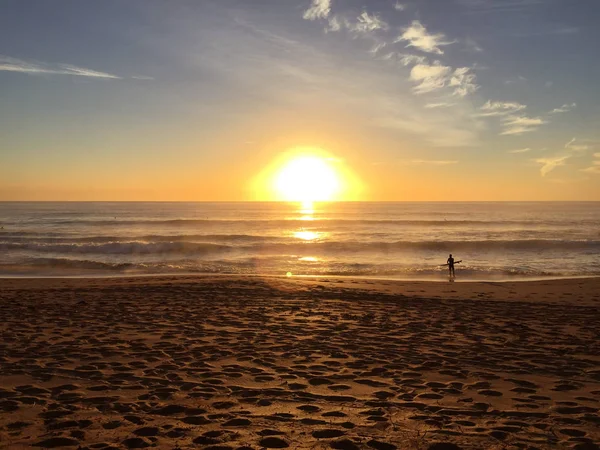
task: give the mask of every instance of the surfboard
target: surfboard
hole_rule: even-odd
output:
[[[440,267],[448,266],[450,264],[448,263],[440,265]],[[454,264],[458,264],[462,262],[462,260],[458,260],[460,261],[455,261]]]

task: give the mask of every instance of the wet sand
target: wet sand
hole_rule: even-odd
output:
[[[0,448],[157,448],[258,449],[262,448],[341,449],[501,449],[594,448],[600,437],[600,279],[494,283],[439,283],[361,280],[236,277],[178,277],[99,279],[0,279]]]

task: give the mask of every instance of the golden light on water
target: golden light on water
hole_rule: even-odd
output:
[[[320,238],[322,233],[310,231],[303,230],[301,231],[297,231],[293,233],[294,237],[306,241],[311,241],[316,240]]]

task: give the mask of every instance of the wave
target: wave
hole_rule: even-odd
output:
[[[272,219],[268,218],[260,219],[177,219],[122,219],[107,220],[75,219],[66,220],[56,219],[44,219],[43,223],[49,225],[89,226],[93,227],[100,226],[171,226],[175,227],[196,226],[210,226],[235,224],[263,226],[267,225],[279,227],[292,224],[323,223],[334,225],[381,225],[458,227],[467,225],[475,226],[543,226],[571,227],[575,225],[595,225],[596,221],[588,220],[574,222],[566,220],[482,220],[398,219],[345,219],[326,217],[316,215],[310,220],[296,217]],[[23,222],[10,222],[11,228],[35,224],[35,222],[21,221]],[[11,230],[3,230],[0,234],[7,233],[16,233]],[[6,227],[9,222],[3,223]]]
[[[153,235],[131,236],[111,236],[61,237],[37,236],[33,237],[17,236],[4,236],[0,235],[0,246],[3,240],[5,243],[38,244],[86,244],[117,243],[122,242],[126,243],[133,242],[195,242],[199,241],[203,242],[207,241],[212,242],[262,242],[274,239],[266,236],[243,234],[192,234],[190,235]]]
[[[21,274],[40,275],[54,275],[117,274],[184,274],[197,273],[282,275],[287,271],[291,271],[294,275],[337,276],[358,276],[390,278],[423,279],[446,279],[446,270],[436,266],[403,266],[399,265],[356,263],[352,264],[336,263],[314,266],[306,264],[295,264],[286,267],[283,272],[280,264],[254,258],[233,261],[221,260],[208,262],[182,261],[175,263],[115,263],[103,262],[89,259],[53,258],[31,258],[19,264],[0,264],[0,275],[17,275]],[[469,266],[461,268],[458,274],[461,279],[497,279],[584,276],[600,276],[600,267],[595,270],[580,271],[568,270],[543,270],[531,267],[508,267],[504,266],[490,267],[480,267]]]
[[[25,251],[43,253],[74,254],[142,255],[194,255],[198,256],[236,252],[244,254],[281,254],[290,255],[309,252],[314,254],[377,253],[396,253],[408,251],[454,252],[467,251],[480,252],[567,250],[576,251],[600,251],[600,240],[552,240],[532,239],[530,240],[493,240],[461,241],[408,241],[386,242],[329,241],[280,243],[276,242],[266,242],[249,244],[245,242],[231,245],[220,243],[195,242],[172,240],[157,242],[129,241],[115,241],[96,243],[0,242],[0,251]]]

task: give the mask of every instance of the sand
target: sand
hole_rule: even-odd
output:
[[[257,449],[261,448],[342,449],[430,449],[593,448],[600,439],[600,279],[494,283],[443,283],[355,280],[209,276],[102,279],[0,279],[0,448],[154,448]]]

